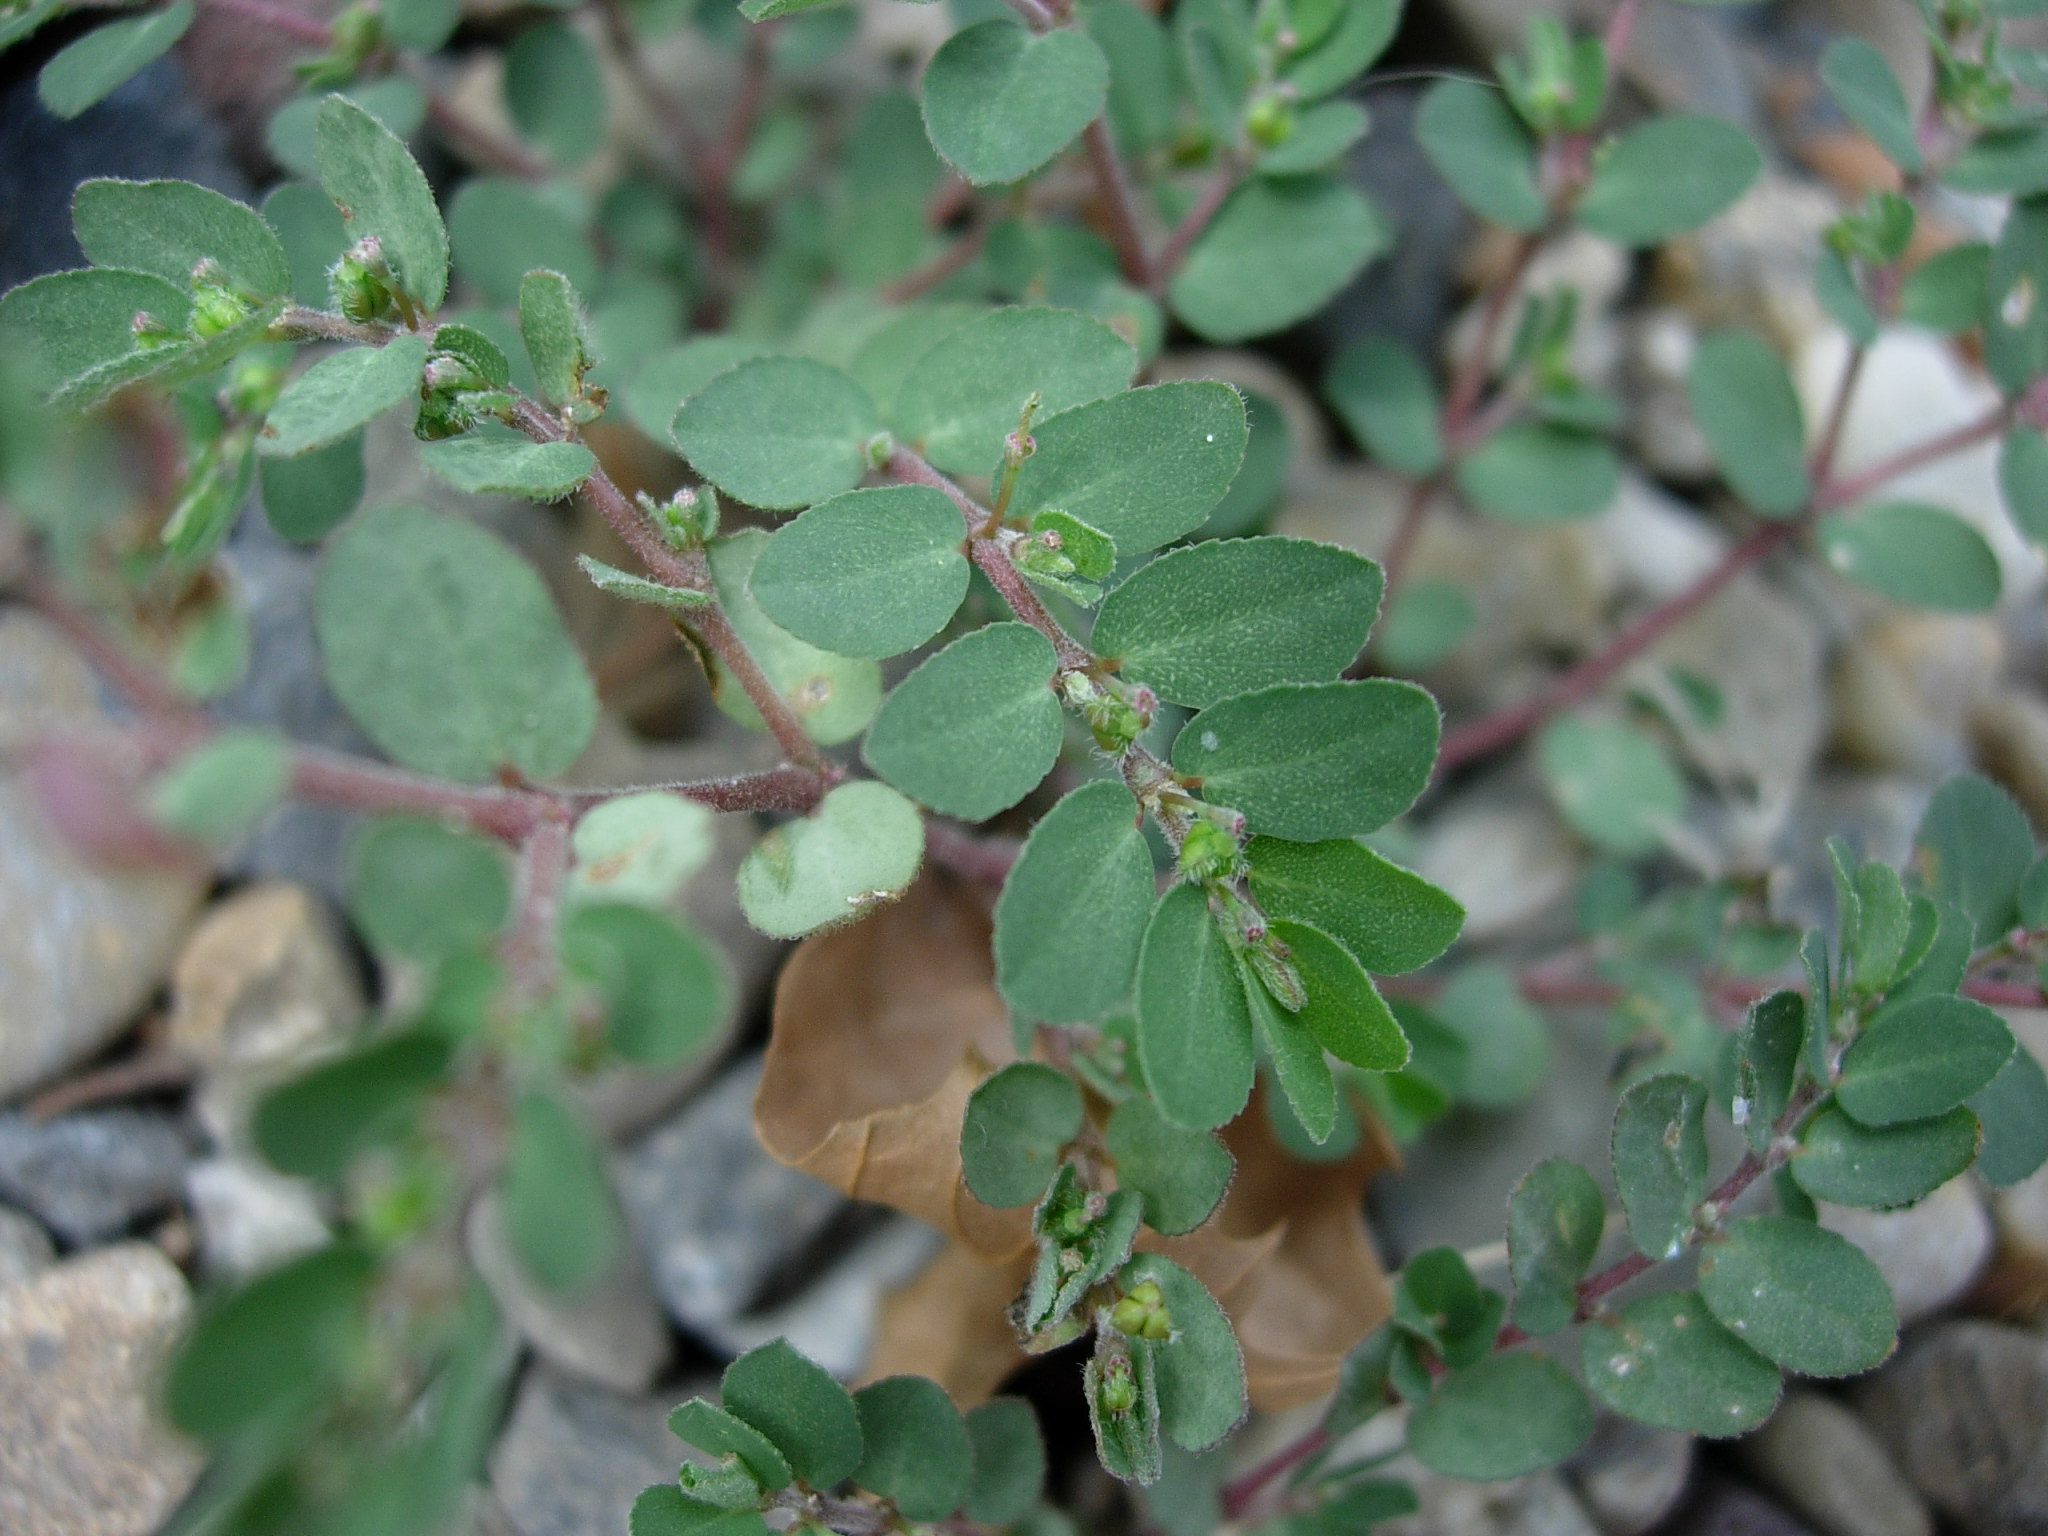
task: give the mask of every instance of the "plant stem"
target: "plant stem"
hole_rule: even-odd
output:
[[[405,72],[423,88],[428,121],[457,154],[479,168],[530,181],[545,180],[553,169],[548,161],[517,140],[505,137],[463,112],[445,92],[434,85],[423,68],[413,64]]]
[[[1739,576],[1792,539],[1802,526],[1796,519],[1765,524],[1728,551],[1721,561],[1691,588],[1643,614],[1604,647],[1559,676],[1533,698],[1449,733],[1443,740],[1436,771],[1442,773],[1511,744],[1560,711],[1585,698]]]
[[[1083,132],[1084,145],[1107,216],[1112,243],[1124,278],[1142,290],[1152,285],[1153,269],[1146,253],[1136,197],[1114,143],[1105,113],[1091,122]]]
[[[632,28],[631,19],[622,0],[599,0],[598,10],[610,47],[623,73],[656,119],[666,128],[694,175],[703,177],[705,144],[685,101],[654,74]]]
[[[1020,16],[1033,33],[1043,33],[1055,27],[1058,21],[1052,10],[1040,0],[1006,0],[1007,4]]]
[[[519,846],[514,886],[514,919],[503,945],[503,954],[514,983],[530,1000],[544,997],[553,987],[559,966],[556,938],[562,891],[570,866],[570,819],[559,809],[552,810],[538,821]]]
[[[1220,1493],[1222,1513],[1226,1519],[1238,1519],[1246,1514],[1257,1495],[1267,1486],[1324,1448],[1329,1441],[1319,1425],[1310,1430],[1224,1486]]]
[[[332,33],[329,24],[273,0],[200,0],[206,8],[260,24],[311,46],[324,48],[332,45]]]
[[[1824,484],[1832,474],[1855,392],[1868,358],[1867,348],[1854,344],[1845,365],[1821,435],[1811,456],[1809,467],[1812,478]]]
[[[836,781],[841,772],[823,755],[789,705],[762,670],[720,607],[714,603],[679,614],[675,622],[717,658],[750,700],[790,762],[828,782]]]
[[[1156,296],[1163,293],[1194,243],[1225,203],[1243,177],[1243,166],[1235,157],[1227,155],[1195,202],[1170,232],[1164,245],[1149,268],[1149,287]]]
[[[958,485],[917,454],[899,444],[893,446],[884,471],[900,481],[928,486],[942,491],[952,499],[966,521],[970,538],[970,557],[996,587],[1017,618],[1039,630],[1052,643],[1062,672],[1084,670],[1092,663],[1092,654],[1071,636],[1046,609],[998,539],[981,535],[978,530],[989,525],[993,515],[967,495]]]
[[[286,307],[271,330],[272,339],[296,341],[351,341],[380,347],[398,336],[407,333],[403,328],[375,322],[363,323],[351,321],[340,315],[296,305]]]
[[[907,303],[929,291],[969,264],[984,248],[988,231],[985,225],[977,224],[964,232],[946,248],[917,268],[883,287],[880,294],[885,302],[893,304]]]
[[[1444,438],[1454,441],[1461,437],[1480,401],[1492,370],[1494,356],[1510,310],[1524,278],[1546,242],[1546,232],[1541,230],[1522,233],[1487,302],[1473,346],[1460,361],[1443,412]]]
[[[2003,402],[1974,422],[1967,423],[1901,452],[1851,476],[1823,484],[1814,495],[1815,510],[1831,510],[1853,503],[1888,481],[1951,454],[1999,436],[2010,424],[2013,408]]]
[[[990,884],[1002,884],[1022,850],[1022,840],[1000,836],[981,838],[947,822],[927,819],[925,830],[926,849],[933,861],[964,876]]]

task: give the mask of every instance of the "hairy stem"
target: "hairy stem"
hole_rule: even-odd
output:
[[[789,705],[762,670],[720,607],[713,603],[677,615],[676,623],[718,660],[750,700],[791,763],[831,782],[840,773],[816,746]]]
[[[570,869],[570,819],[558,809],[552,809],[533,828],[519,846],[514,886],[513,921],[502,950],[514,983],[528,998],[539,999],[552,989],[559,969],[556,930],[560,915],[562,891]]]
[[[912,271],[884,286],[880,292],[884,301],[893,304],[907,303],[936,287],[971,262],[984,248],[988,232],[987,225],[977,224],[964,232],[941,252]]]
[[[1149,271],[1149,286],[1155,296],[1163,293],[1193,245],[1236,188],[1244,173],[1243,165],[1233,156],[1226,156],[1192,206],[1170,232]]]
[[[1892,479],[1957,452],[2000,436],[2009,426],[2012,418],[2012,406],[2002,403],[1977,420],[1965,424],[1905,450],[1855,474],[1825,483],[1814,493],[1815,510],[1831,510],[1854,503]]]
[[[403,328],[375,322],[353,322],[340,315],[293,304],[286,307],[269,332],[272,339],[291,341],[350,341],[380,347],[398,336],[407,333]]]
[[[928,819],[925,828],[926,851],[934,862],[966,877],[999,886],[1007,877],[1022,849],[1022,840],[1009,837],[978,837],[950,823]]]

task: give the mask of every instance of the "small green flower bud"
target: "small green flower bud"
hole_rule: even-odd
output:
[[[336,309],[348,319],[361,323],[368,323],[390,317],[398,312],[395,282],[381,251],[381,241],[372,235],[361,240],[347,250],[329,270],[329,287]]]
[[[1110,1358],[1103,1362],[1096,1394],[1098,1407],[1105,1414],[1119,1416],[1128,1413],[1136,1406],[1138,1398],[1137,1386],[1131,1365],[1127,1357],[1119,1355]]]
[[[1204,819],[1195,821],[1189,828],[1177,860],[1180,871],[1190,879],[1201,880],[1225,878],[1234,872],[1240,853],[1236,840],[1214,822]]]
[[[1264,987],[1283,1008],[1290,1012],[1300,1012],[1307,1000],[1305,985],[1299,971],[1284,954],[1278,952],[1282,947],[1268,937],[1264,943],[1256,943],[1245,949],[1245,958]]]
[[[138,347],[145,350],[177,343],[185,339],[184,335],[148,313],[139,311],[131,319],[130,328]]]
[[[1273,148],[1285,143],[1294,133],[1297,120],[1293,101],[1285,94],[1275,92],[1258,97],[1246,112],[1245,129],[1252,141],[1263,148]]]

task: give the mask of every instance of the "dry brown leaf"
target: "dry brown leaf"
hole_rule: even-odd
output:
[[[1010,1372],[1026,1359],[1008,1319],[1008,1308],[1027,1282],[1033,1261],[1026,1255],[1004,1262],[986,1261],[959,1243],[951,1243],[914,1278],[885,1298],[864,1381],[904,1373],[925,1375],[939,1383],[961,1407],[970,1407],[992,1396]]]
[[[884,1203],[918,1217],[986,1259],[1008,1259],[1031,1247],[1029,1209],[997,1210],[978,1202],[966,1189],[957,1144],[967,1096],[994,1067],[1013,1059],[1007,1007],[993,986],[989,918],[983,905],[948,875],[931,870],[901,898],[849,926],[812,936],[796,948],[777,985],[771,1039],[754,1105],[756,1132],[770,1154],[858,1198]]]

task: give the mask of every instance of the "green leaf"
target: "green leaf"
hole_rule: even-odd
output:
[[[0,20],[0,49],[5,49],[31,36],[57,15],[62,7],[62,0],[28,0],[28,3],[11,8]]]
[[[567,969],[596,987],[603,998],[607,1041],[622,1059],[640,1066],[669,1066],[689,1058],[713,1044],[719,1026],[731,1013],[735,1002],[733,981],[721,957],[704,938],[667,913],[624,902],[590,902],[579,907],[564,925],[560,943]]]
[[[455,487],[470,494],[507,496],[536,501],[558,501],[572,493],[596,468],[595,456],[583,444],[565,441],[535,443],[508,431],[484,429],[457,437],[421,444],[418,455],[427,468]]]
[[[46,274],[10,290],[0,302],[0,337],[19,375],[33,388],[45,392],[105,365],[151,354],[139,353],[132,323],[140,312],[174,331],[183,332],[191,319],[191,293],[153,274],[94,269]]]
[[[1655,1260],[1677,1256],[1693,1231],[1695,1209],[1705,1196],[1708,1155],[1703,1119],[1708,1090],[1695,1078],[1678,1074],[1659,1074],[1639,1082],[1622,1095],[1614,1120],[1611,1150],[1615,1178],[1631,1236],[1640,1251]]]
[[[504,177],[478,176],[464,182],[449,207],[448,228],[456,271],[494,307],[516,307],[524,274],[537,268],[561,272],[579,292],[596,293],[605,276],[579,210],[529,184]]]
[[[1208,1219],[1222,1199],[1236,1166],[1231,1155],[1214,1135],[1173,1124],[1146,1096],[1134,1095],[1114,1108],[1103,1131],[1106,1150],[1116,1166],[1119,1188],[1135,1190],[1143,1197],[1145,1223],[1168,1236],[1192,1231]]]
[[[921,485],[849,491],[811,508],[779,530],[765,547],[749,578],[750,589],[768,617],[800,639],[841,655],[882,658],[915,648],[946,627],[966,595],[969,578],[962,515],[943,493]]]
[[[1989,946],[2005,936],[2017,919],[2017,897],[2035,856],[2032,828],[2025,814],[2005,790],[1978,774],[1958,774],[1940,784],[1925,810],[1914,837],[1914,860],[1936,902],[1958,908],[1974,928],[1974,947]]]
[[[1008,622],[990,625],[964,636],[921,664],[886,698],[863,745],[863,760],[884,779],[929,808],[969,821],[981,821],[1018,802],[1042,781],[1058,757],[1062,734],[1060,707],[1051,686],[1057,662],[1051,643],[1026,624]]]
[[[1821,78],[1847,116],[1871,138],[1885,155],[1907,174],[1919,173],[1924,164],[1904,91],[1881,50],[1863,38],[1838,38],[1825,50],[1820,69]]]
[[[519,135],[539,146],[557,166],[570,169],[589,159],[605,142],[606,85],[596,54],[580,32],[565,22],[546,22],[524,30],[505,52],[502,82],[504,101]]]
[[[1675,1291],[1644,1297],[1588,1327],[1581,1341],[1581,1362],[1588,1390],[1608,1409],[1655,1427],[1720,1438],[1743,1434],[1761,1424],[1776,1407],[1782,1386],[1778,1369],[1721,1325],[1694,1291]]]
[[[1369,1071],[1395,1071],[1408,1063],[1409,1043],[1370,978],[1350,953],[1335,939],[1313,927],[1285,920],[1271,923],[1271,933],[1285,944],[1306,988],[1307,1000],[1297,1016],[1331,1054],[1350,1064]]]
[[[1350,101],[1334,100],[1317,103],[1300,112],[1284,142],[1259,152],[1254,167],[1262,176],[1294,176],[1326,170],[1364,138],[1371,122],[1364,108]]]
[[[1789,1105],[1807,1032],[1807,1000],[1795,991],[1781,989],[1751,1006],[1738,1039],[1732,1119],[1744,1133],[1750,1149],[1760,1155],[1767,1149],[1778,1122]]]
[[[1435,757],[1441,719],[1433,698],[1413,685],[1383,680],[1273,686],[1224,700],[1194,716],[1175,739],[1172,755],[1175,770],[1200,780],[1203,799],[1242,811],[1253,830],[1302,842],[1371,832],[1407,809],[1426,785]]]
[[[1913,1203],[1965,1170],[1976,1156],[1981,1132],[1975,1116],[1965,1107],[1936,1118],[1876,1129],[1863,1127],[1838,1108],[1827,1107],[1808,1121],[1790,1166],[1797,1185],[1816,1200],[1886,1210]]]
[[[266,1093],[258,1102],[250,1123],[251,1138],[265,1159],[281,1173],[327,1182],[343,1181],[357,1155],[372,1144],[399,1139],[412,1129],[422,1100],[443,1082],[450,1063],[451,1047],[444,1037],[420,1030],[388,1035],[322,1064]]]
[[[1528,1352],[1499,1354],[1448,1376],[1408,1421],[1407,1448],[1423,1465],[1446,1476],[1482,1480],[1508,1479],[1558,1463],[1576,1451],[1592,1433],[1592,1412],[1582,1389],[1550,1357]]]
[[[1392,242],[1392,229],[1377,208],[1347,182],[1328,176],[1250,179],[1234,190],[1191,247],[1167,290],[1174,311],[1187,326],[1209,342],[1231,343],[1276,331],[1318,310]]]
[[[1966,144],[1942,174],[1942,180],[1951,188],[1965,193],[2024,195],[2048,191],[2048,129],[2034,124],[1987,131]]]
[[[1550,1061],[1550,1032],[1542,1015],[1522,998],[1512,975],[1503,965],[1485,963],[1462,968],[1439,994],[1428,1017],[1465,1046],[1462,1068],[1450,1077],[1458,1100],[1484,1108],[1508,1108],[1526,1099],[1541,1082]]]
[[[718,1458],[734,1455],[763,1490],[771,1492],[787,1487],[794,1475],[790,1464],[769,1437],[737,1415],[698,1396],[679,1404],[667,1417],[667,1429],[679,1439]]]
[[[362,107],[342,96],[330,96],[320,104],[316,120],[315,161],[319,182],[342,211],[351,239],[378,238],[384,257],[404,288],[429,312],[438,308],[446,297],[450,242],[426,178],[400,139]]]
[[[1285,1100],[1284,1110],[1268,1100],[1268,1116],[1285,1143],[1286,1116],[1290,1114],[1299,1130],[1316,1150],[1330,1143],[1339,1122],[1339,1103],[1335,1078],[1323,1042],[1310,1031],[1300,1014],[1287,1011],[1254,973],[1245,957],[1239,956],[1240,980],[1257,1034],[1265,1046],[1274,1077]]]
[[[843,784],[831,790],[810,814],[766,832],[742,862],[736,880],[741,909],[756,928],[773,936],[791,938],[863,916],[872,906],[900,895],[915,876],[924,851],[923,822],[915,807],[888,786],[869,781]]]
[[[1978,317],[1983,327],[1984,360],[1987,371],[2009,393],[2016,394],[2048,371],[2048,287],[2048,197],[2030,197],[2013,203],[1991,254]]]
[[[1577,1306],[1576,1286],[1585,1277],[1601,1241],[1606,1213],[1601,1191],[1590,1174],[1569,1159],[1551,1158],[1531,1169],[1516,1186],[1509,1199],[1507,1233],[1510,1268],[1514,1284],[1514,1320],[1526,1332],[1539,1336],[1557,1331],[1572,1322]]]
[[[1686,785],[1656,740],[1626,723],[1566,715],[1548,725],[1538,740],[1539,764],[1545,783],[1563,816],[1579,833],[1605,851],[1627,855],[1652,853],[1663,845],[1663,830],[1681,821],[1687,801]]]
[[[1312,101],[1346,85],[1378,59],[1392,41],[1402,15],[1402,0],[1343,0],[1329,30],[1283,64],[1280,75],[1301,101]]]
[[[195,14],[192,0],[176,0],[161,11],[103,25],[67,45],[44,65],[37,79],[37,94],[44,107],[59,119],[74,119],[169,50],[189,28]]]
[[[1473,81],[1454,79],[1437,82],[1426,94],[1416,119],[1415,134],[1425,154],[1461,201],[1491,221],[1522,231],[1536,231],[1548,221],[1549,207],[1537,177],[1537,149],[1534,141],[1500,90]]]
[[[983,1203],[1000,1208],[1033,1205],[1042,1197],[1058,1166],[1062,1149],[1080,1133],[1084,1112],[1079,1091],[1070,1075],[1034,1061],[1009,1064],[981,1082],[968,1097],[960,1139],[963,1173],[969,1190]]]
[[[812,739],[828,746],[851,739],[867,727],[881,703],[881,671],[873,659],[840,657],[799,640],[768,619],[750,591],[752,569],[771,541],[763,529],[745,529],[711,543],[709,557],[717,598],[733,628]],[[713,691],[720,708],[743,724],[765,729],[751,702],[720,665]]]
[[[1891,1295],[1877,1266],[1853,1243],[1826,1228],[1793,1217],[1765,1215],[1733,1222],[1702,1250],[1699,1272],[1700,1295],[1719,1321],[1751,1347],[1784,1368],[1812,1376],[1847,1376],[1874,1368],[1891,1353],[1897,1336]]]
[[[380,348],[357,347],[324,356],[292,381],[271,409],[257,440],[257,452],[265,456],[293,456],[328,446],[347,437],[392,408],[405,404],[409,416],[416,414],[421,375],[427,356],[427,341],[417,336],[400,336]]]
[[[292,458],[262,457],[258,459],[258,476],[265,518],[279,535],[298,544],[315,542],[340,525],[355,509],[362,497],[366,479],[361,431]]]
[[[864,1457],[853,1475],[859,1486],[892,1499],[902,1514],[913,1520],[936,1521],[951,1515],[968,1495],[974,1472],[972,1448],[964,1421],[942,1388],[923,1377],[894,1376],[872,1383],[853,1394],[865,1443]]]
[[[1248,431],[1244,401],[1230,384],[1184,380],[1126,391],[1033,421],[1036,452],[1026,460],[1014,484],[1009,512],[1028,517],[1049,509],[1064,511],[1106,534],[1125,558],[1171,542],[1198,528],[1230,490],[1247,453]]]
[[[852,1396],[824,1369],[780,1338],[744,1353],[725,1369],[721,1395],[727,1409],[765,1435],[788,1461],[796,1475],[816,1489],[830,1489],[852,1474],[865,1453],[860,1421]]]
[[[1093,318],[1066,310],[1038,307],[1010,307],[991,312],[940,339],[908,370],[896,394],[890,422],[899,435],[916,444],[935,467],[950,473],[986,474],[1000,458],[1005,437],[1017,429],[1025,404],[1036,393],[1041,419],[1116,393],[1127,387],[1136,363],[1131,344]],[[1059,507],[1107,532],[1122,550],[1131,551],[1112,524],[1090,514],[1088,507],[1069,504]],[[1038,510],[1042,501],[1017,510]]]
[[[1099,1460],[1111,1475],[1127,1483],[1150,1486],[1160,1480],[1163,1469],[1156,1368],[1157,1347],[1140,1339],[1112,1349],[1098,1331],[1096,1351],[1083,1366],[1083,1384]],[[1110,1403],[1107,1388],[1114,1381],[1128,1399],[1128,1403]]]
[[[648,1487],[639,1494],[629,1514],[629,1536],[764,1536],[768,1528],[757,1510],[726,1510],[689,1497],[674,1483]]]
[[[170,1366],[163,1394],[170,1421],[188,1434],[215,1441],[281,1414],[297,1414],[338,1382],[367,1331],[366,1309],[377,1274],[374,1259],[358,1248],[331,1245],[294,1260],[205,1307]]]
[[[148,785],[146,802],[151,820],[168,831],[205,846],[224,847],[251,830],[282,802],[291,784],[292,767],[288,745],[272,730],[250,727],[226,729],[204,740]]]
[[[1395,1290],[1393,1320],[1396,1327],[1456,1368],[1475,1363],[1492,1351],[1505,1313],[1505,1299],[1499,1292],[1480,1286],[1462,1256],[1451,1247],[1437,1247],[1413,1255],[1404,1267]]]
[[[581,816],[572,833],[573,864],[567,889],[572,900],[628,902],[654,908],[668,905],[691,877],[709,861],[717,845],[716,816],[708,807],[669,791],[652,790],[623,794],[599,804]]]
[[[1848,944],[1850,962],[1856,988],[1875,991],[1888,985],[1897,976],[1910,934],[1910,901],[1897,873],[1887,865],[1873,862],[1862,866],[1856,875],[1856,922]]]
[[[1118,1278],[1125,1290],[1147,1280],[1158,1285],[1174,1326],[1171,1339],[1155,1347],[1161,1431],[1187,1451],[1199,1453],[1217,1445],[1245,1419],[1247,1408],[1242,1351],[1227,1317],[1201,1282],[1174,1261],[1153,1252],[1136,1255]]]
[[[610,1270],[619,1237],[619,1221],[600,1146],[566,1102],[544,1089],[528,1089],[519,1096],[514,1110],[511,1144],[500,1183],[505,1229],[511,1245],[528,1273],[548,1290],[571,1293],[587,1289]]]
[[[1748,506],[1768,516],[1788,517],[1803,509],[1813,492],[1806,466],[1805,428],[1798,398],[1784,362],[1763,338],[1744,330],[1725,330],[1704,337],[1697,350],[1686,382],[1693,413],[1727,482]]]
[[[2048,548],[2048,437],[2025,427],[2016,427],[2005,436],[1999,463],[1999,480],[2007,515],[2023,537],[2038,548]]]
[[[1458,936],[1464,917],[1462,906],[1439,888],[1348,838],[1304,844],[1260,836],[1247,845],[1252,895],[1269,917],[1309,924],[1339,941],[1370,973],[1397,974],[1418,969],[1441,955]]]
[[[706,606],[714,600],[710,593],[693,588],[676,587],[622,570],[586,555],[578,555],[575,562],[597,589],[622,600],[642,603],[680,613]]]
[[[395,816],[374,822],[359,837],[352,852],[349,915],[376,949],[429,962],[479,948],[500,930],[509,912],[511,893],[503,855],[494,844],[433,821]]]
[[[1104,110],[1109,86],[1109,62],[1098,45],[1084,31],[1061,29],[1035,35],[1008,18],[981,22],[952,35],[931,59],[923,78],[923,117],[934,148],[973,185],[1017,182],[1048,163]]]
[[[250,299],[282,297],[291,291],[291,272],[283,246],[263,218],[249,207],[209,189],[178,180],[136,182],[94,179],[80,184],[73,197],[72,218],[79,245],[94,266],[152,273],[182,287],[191,284],[195,266],[203,260],[216,261],[230,281]]]
[[[504,543],[472,524],[414,508],[393,505],[357,517],[330,546],[315,590],[315,625],[333,692],[366,734],[397,761],[424,772],[476,783],[509,766],[535,779],[564,771],[578,757],[596,722],[595,689],[538,573]]]
[[[1991,1083],[1970,1098],[1967,1104],[1982,1124],[1984,1141],[1975,1165],[1980,1176],[1995,1188],[2006,1188],[2030,1176],[2048,1160],[2048,1080],[2037,1058],[2024,1047],[2016,1050]]]
[[[1590,232],[1625,246],[1646,247],[1702,226],[1734,204],[1753,184],[1764,167],[1761,152],[1745,132],[1725,121],[1701,115],[1675,114],[1658,117],[1625,133],[1595,154],[1592,179],[1576,211],[1578,222]]]
[[[1420,359],[1407,346],[1390,338],[1370,337],[1346,347],[1332,363],[1324,378],[1323,394],[1369,456],[1408,476],[1419,477],[1434,474],[1445,462],[1445,450],[1440,425],[1441,405],[1433,379]]]
[[[628,418],[657,443],[667,443],[670,426],[682,403],[728,369],[771,354],[773,350],[760,340],[724,333],[701,335],[658,352],[642,363],[619,393],[619,400]]]
[[[862,388],[840,371],[807,359],[766,356],[724,371],[687,399],[677,411],[670,434],[676,446],[698,471],[735,498],[759,507],[781,509],[810,505],[854,488],[866,470],[865,446],[882,426],[874,405]]]
[[[1588,517],[1610,506],[1620,489],[1620,461],[1607,441],[1578,429],[1538,422],[1517,422],[1495,432],[1457,463],[1455,477],[1459,492],[1480,510],[1510,523],[1544,523]]]
[[[1128,994],[1154,901],[1154,873],[1135,800],[1122,784],[1106,780],[1083,785],[1062,798],[1033,828],[1003,886],[995,911],[994,944],[998,987],[1011,1007],[1026,1017],[1061,1022],[1092,1021]]]
[[[421,53],[431,53],[443,48],[461,20],[460,0],[383,0],[379,8],[384,30],[390,40],[401,48]]]
[[[1046,1474],[1046,1449],[1032,1405],[1019,1397],[995,1397],[976,1407],[964,1417],[973,1452],[974,1474],[962,1509],[967,1519],[986,1525],[1007,1526],[1024,1519],[1039,1498]]]
[[[293,176],[317,181],[316,150],[316,124],[325,92],[297,96],[276,109],[264,131],[264,143],[272,158]],[[404,74],[395,74],[356,83],[341,92],[403,139],[417,131],[424,124],[426,109],[425,92],[419,83]],[[329,198],[329,207],[339,222],[340,215]]]
[[[575,289],[562,274],[538,269],[525,274],[521,281],[518,308],[520,335],[544,400],[562,406],[581,397],[585,354],[582,319]]]
[[[2016,1047],[2011,1033],[1996,1013],[1982,1004],[1956,997],[1929,996],[1887,1010],[1862,1030],[1843,1055],[1835,1094],[1842,1109],[1864,1125],[1873,1127],[1931,1118],[1950,1111],[1987,1086],[2011,1057]]]
[[[1232,949],[1208,909],[1207,897],[1198,885],[1178,884],[1157,905],[1145,934],[1136,984],[1139,1047],[1145,1080],[1166,1117],[1188,1129],[1209,1130],[1234,1118],[1247,1102],[1254,1077],[1252,1026]]]
[[[1139,569],[1104,600],[1092,634],[1091,649],[1116,661],[1121,675],[1151,687],[1162,699],[1199,708],[1270,684],[1318,682],[1338,678],[1362,648],[1378,610],[1383,579],[1378,564],[1337,546],[1300,539],[1264,537],[1240,540],[1211,540],[1170,552]]]
[[[1876,343],[1883,323],[1864,295],[1856,275],[1842,254],[1830,247],[1824,247],[1816,256],[1813,271],[1813,284],[1816,299],[1829,318],[1835,321],[1857,346],[1868,347]]]
[[[1992,253],[1991,247],[1981,242],[1968,242],[1937,253],[1908,273],[1900,287],[1898,314],[1902,320],[1950,335],[1974,328],[1983,314]]]
[[[1888,502],[1823,517],[1816,526],[1816,540],[1825,559],[1842,577],[1895,602],[1946,612],[1982,612],[1996,606],[2002,588],[1998,560],[1981,534],[1956,515],[1936,507],[1910,502]]]

